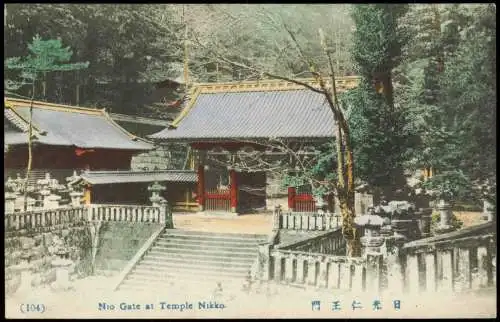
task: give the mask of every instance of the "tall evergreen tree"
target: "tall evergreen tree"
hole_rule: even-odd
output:
[[[27,57],[12,57],[5,60],[5,68],[8,70],[14,70],[19,72],[22,80],[17,87],[14,81],[9,82],[9,89],[19,89],[26,85],[31,85],[31,96],[28,137],[28,161],[24,186],[24,210],[27,211],[27,201],[28,185],[32,163],[32,127],[33,101],[35,97],[36,82],[42,77],[46,76],[46,73],[75,71],[87,68],[89,64],[88,62],[70,63],[73,53],[69,47],[62,47],[61,40],[43,40],[37,35],[28,46],[30,53]]]
[[[352,55],[362,80],[360,86],[343,97],[349,109],[349,120],[352,131],[354,154],[356,161],[355,176],[370,184],[374,188],[381,191],[384,196],[391,199],[395,197],[394,192],[405,185],[404,170],[404,163],[409,149],[413,144],[413,137],[402,109],[394,104],[393,71],[399,64],[401,60],[403,49],[408,39],[408,33],[400,21],[408,9],[408,5],[371,4],[353,5],[352,15],[356,28],[353,35]]]

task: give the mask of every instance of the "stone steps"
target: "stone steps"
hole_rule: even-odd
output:
[[[249,252],[257,248],[258,244],[235,244],[223,243],[219,244],[214,242],[201,243],[197,241],[184,241],[186,242],[163,240],[158,240],[157,245],[164,249],[182,249],[211,250],[234,251],[245,252]]]
[[[186,254],[185,249],[181,248],[176,248],[159,246],[147,253],[156,256],[179,256],[202,257],[211,257],[215,254],[220,257],[241,258],[254,258],[256,252],[254,249],[247,251],[235,251],[220,249],[190,249],[189,254]]]
[[[258,244],[267,241],[267,235],[251,235],[228,233],[220,233],[189,231],[184,231],[169,229],[160,235],[151,248],[142,259],[132,270],[121,284],[118,289],[131,291],[136,290],[157,290],[168,289],[173,283],[181,286],[202,284],[215,287],[219,281],[224,284],[242,284],[250,272],[251,268],[258,256]]]
[[[204,256],[192,256],[189,254],[176,254],[174,255],[166,253],[168,254],[163,254],[153,255],[149,254],[144,258],[144,262],[151,261],[157,262],[166,261],[173,263],[195,262],[202,264],[206,263],[209,264],[220,264],[225,265],[227,264],[237,266],[245,266],[249,264],[253,263],[256,254],[251,257],[247,257],[233,258],[225,256],[224,257]]]

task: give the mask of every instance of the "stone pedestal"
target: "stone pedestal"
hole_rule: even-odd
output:
[[[440,213],[440,221],[438,225],[438,227],[436,227],[435,232],[439,234],[443,234],[454,230],[454,228],[450,225],[453,214],[451,210],[451,205],[444,200],[440,200],[437,206],[437,209]]]
[[[150,199],[152,206],[156,207],[160,207],[162,203],[162,202],[166,202],[166,201],[163,197],[159,196],[151,196]]]
[[[70,191],[71,205],[74,207],[79,207],[82,205],[82,201],[83,193],[81,192],[76,191],[72,191],[71,193]]]
[[[36,200],[30,197],[28,197],[27,200],[27,211],[33,211],[35,207]]]
[[[431,224],[432,210],[430,209],[427,210],[423,209],[419,209],[418,214],[420,218],[419,227],[421,234],[421,238],[426,238],[431,236]]]
[[[47,197],[51,195],[51,191],[48,189],[43,189],[39,191],[39,193],[42,198],[43,205],[41,206],[45,209],[47,209],[49,207],[49,203],[50,203]]]
[[[17,291],[16,290],[16,294],[25,296],[32,292],[32,280],[33,280],[31,259],[32,257],[31,251],[27,250],[28,249],[23,249],[23,253],[21,256],[21,260],[20,264],[15,267],[20,273],[20,285]]]
[[[55,209],[59,208],[59,203],[61,199],[61,197],[57,195],[53,194],[51,194],[45,198],[46,202],[44,202],[44,208],[49,209]]]
[[[15,211],[24,211],[24,199],[22,195],[16,194],[16,197],[14,201],[14,205]]]
[[[173,229],[174,227],[173,223],[172,212],[169,204],[168,201],[162,198],[162,199],[163,200],[159,201],[160,207],[160,217],[163,221],[166,228]]]
[[[14,213],[15,209],[15,201],[17,197],[16,194],[7,192],[6,194],[5,192],[5,213]]]
[[[72,288],[69,276],[69,272],[72,265],[73,265],[73,261],[68,258],[69,252],[66,250],[59,250],[57,254],[59,256],[55,259],[51,263],[56,272],[56,281],[51,284],[51,289],[59,291],[66,291]]]

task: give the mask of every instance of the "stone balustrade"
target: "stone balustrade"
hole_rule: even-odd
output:
[[[47,209],[34,211],[11,213],[5,213],[4,217],[5,225],[5,232],[12,232],[31,229],[35,230],[40,228],[51,227],[66,224],[76,224],[86,220],[87,212],[84,207],[77,207],[73,208],[69,208]]]
[[[308,236],[299,240],[297,240],[284,244],[276,245],[276,248],[282,250],[288,250],[309,252],[313,253],[328,254],[338,254],[338,252],[345,249],[346,244],[342,234],[341,229],[335,229],[337,230],[332,230],[313,237]]]
[[[135,205],[121,205],[99,204],[91,204],[88,208],[88,221],[119,221],[138,222],[161,223],[166,223],[166,215],[165,211],[162,211],[162,207]]]
[[[324,232],[314,236],[311,232],[301,240],[279,244],[270,242],[259,245],[258,273],[259,279],[282,283],[316,287],[347,289],[354,291],[390,292],[418,294],[422,292],[436,292],[440,293],[470,291],[496,286],[496,228],[493,221],[423,239],[411,240],[411,227],[403,224],[412,223],[412,227],[418,221],[402,218],[400,213],[392,218],[377,216],[373,212],[363,216],[356,217],[355,225],[365,233],[361,239],[362,251],[361,257],[355,258],[344,257],[335,252],[346,245],[340,229]],[[420,226],[428,226],[428,218],[424,218],[424,222]],[[420,211],[420,215],[428,215],[426,211]],[[280,212],[275,212],[275,217],[281,216]],[[426,228],[419,228],[425,233]]]
[[[342,220],[340,214],[330,213],[312,213],[292,212],[284,213],[280,211],[274,211],[273,224],[274,229],[298,230],[307,231],[317,231],[334,229],[341,226]]]
[[[469,236],[461,238],[444,239],[432,241],[421,240],[406,244],[402,251],[402,259],[405,288],[406,292],[414,292],[418,291],[433,292],[437,291],[441,293],[474,290],[495,285],[496,267],[496,237],[492,234],[484,234],[486,235]]]
[[[34,211],[9,213],[5,213],[5,232],[12,233],[23,231],[25,230],[42,231],[63,225],[74,225],[89,221],[118,221],[141,222],[157,223],[162,224],[168,228],[173,228],[172,214],[167,204],[164,203],[158,206],[122,205],[92,204],[89,206],[83,206],[67,208],[47,209],[42,209]]]
[[[303,285],[313,287],[329,289],[349,290],[355,292],[364,291],[366,283],[366,260],[363,258],[351,258],[344,256],[337,256],[321,254],[316,254],[302,251],[280,250],[271,250],[269,263],[265,269],[267,270],[264,275],[268,280],[272,280],[277,283],[282,283]]]

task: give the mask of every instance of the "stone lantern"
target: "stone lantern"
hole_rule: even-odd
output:
[[[11,191],[11,192],[15,191],[17,187],[17,183],[10,177],[9,176],[5,184],[6,190]]]
[[[56,281],[51,284],[51,288],[54,290],[59,290],[64,291],[68,290],[72,288],[69,277],[69,273],[70,269],[74,262],[69,258],[69,250],[65,247],[61,245],[56,251],[57,258],[51,262],[52,266],[56,271]]]
[[[436,233],[441,234],[442,234],[453,231],[454,229],[451,225],[451,221],[453,214],[451,210],[451,205],[443,199],[441,199],[437,205],[437,209],[440,213],[440,221],[438,225],[435,230]]]
[[[33,211],[36,203],[36,200],[34,198],[28,197],[27,198],[27,211]]]
[[[24,184],[24,179],[22,178],[20,173],[17,173],[17,178],[13,180],[13,181],[15,185],[14,192],[20,193],[22,192],[22,188]]]
[[[80,178],[77,174],[76,170],[74,170],[72,176],[68,177],[66,177],[66,181],[67,183],[68,189],[73,190],[74,188],[72,184],[70,184]]]
[[[322,214],[326,213],[326,209],[327,205],[325,202],[323,197],[321,196],[314,196],[316,211],[317,213]]]
[[[20,285],[16,293],[24,296],[32,292],[32,288],[32,279],[33,281],[32,266],[31,260],[34,255],[30,248],[23,248],[21,256],[21,262],[14,268],[20,272]]]
[[[354,218],[354,222],[357,227],[364,229],[364,236],[360,238],[360,240],[362,247],[362,251],[361,255],[365,258],[367,267],[366,276],[366,290],[372,292],[378,293],[381,283],[380,281],[381,277],[379,273],[383,263],[383,254],[386,252],[382,249],[385,242],[385,237],[380,235],[380,231],[386,220],[380,216],[376,215],[372,211],[371,213]]]
[[[71,199],[71,203],[72,207],[80,207],[82,203],[82,201],[83,193],[78,191],[71,191],[69,194]]]
[[[152,185],[148,187],[148,191],[151,191],[152,193],[152,197],[151,195],[150,200],[153,206],[160,206],[162,200],[164,200],[164,198],[160,196],[160,192],[166,190],[166,187],[161,185],[156,181],[152,184]]]
[[[432,209],[424,209],[420,208],[417,214],[420,216],[419,229],[420,227],[421,237],[423,238],[430,237],[431,233],[431,225]]]
[[[6,192],[5,195],[5,213],[14,213],[15,209],[15,201],[17,197],[16,194],[10,192]]]
[[[39,190],[39,194],[42,198],[43,202],[43,208],[45,209],[49,208],[49,204],[48,197],[49,195],[50,197],[51,193],[49,189],[44,189],[40,191]]]
[[[414,209],[414,205],[406,201],[392,201],[388,204],[387,209],[391,214],[391,226],[394,233],[393,239],[397,243],[415,239],[415,236],[412,234],[417,224],[415,217]]]
[[[41,179],[37,181],[37,183],[39,186],[41,190],[48,190],[50,185],[50,179],[51,181],[50,174],[51,173],[46,173],[44,179]]]
[[[384,225],[384,219],[377,215],[371,214],[366,215],[358,216],[354,218],[355,225],[360,228],[364,229],[364,235],[360,240],[364,250],[363,252],[365,255],[372,253],[380,254],[380,248],[383,244],[385,239],[380,234],[381,227]]]
[[[393,235],[393,231],[391,226],[391,222],[390,218],[386,217],[384,218],[383,219],[383,224],[380,230],[380,235],[385,238],[391,237]]]

